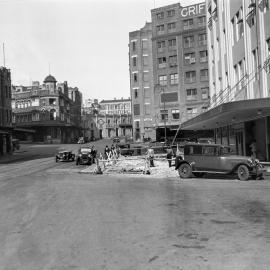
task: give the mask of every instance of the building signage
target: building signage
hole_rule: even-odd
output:
[[[194,16],[202,14],[205,14],[205,3],[201,3],[199,4],[186,7],[181,10],[181,16],[183,17]]]

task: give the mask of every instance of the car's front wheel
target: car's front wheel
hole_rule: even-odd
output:
[[[184,163],[180,165],[178,169],[178,171],[180,178],[188,178],[190,177],[192,172],[191,167],[189,164],[185,163]]]
[[[237,170],[238,179],[244,181],[248,180],[248,179],[250,175],[248,167],[245,165],[240,165]]]

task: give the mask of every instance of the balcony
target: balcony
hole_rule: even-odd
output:
[[[213,20],[211,16],[208,21],[208,26],[209,30],[212,30],[213,24],[212,20]]]

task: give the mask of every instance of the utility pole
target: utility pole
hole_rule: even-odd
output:
[[[166,145],[167,139],[166,124],[166,120],[165,107],[166,109],[165,104],[165,98],[164,93],[164,89],[162,86],[162,90],[161,88],[163,95],[163,105],[164,115],[163,113],[164,117],[164,129],[165,135],[164,142]]]

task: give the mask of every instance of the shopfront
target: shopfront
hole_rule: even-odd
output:
[[[256,157],[257,158],[262,161],[270,161],[270,148],[269,144],[270,138],[270,98],[265,98],[263,99],[259,99],[238,101],[222,104],[192,119],[183,123],[181,129],[188,130],[201,130],[210,129],[214,130],[215,143],[218,143],[229,146],[234,154],[251,156],[255,147]]]

